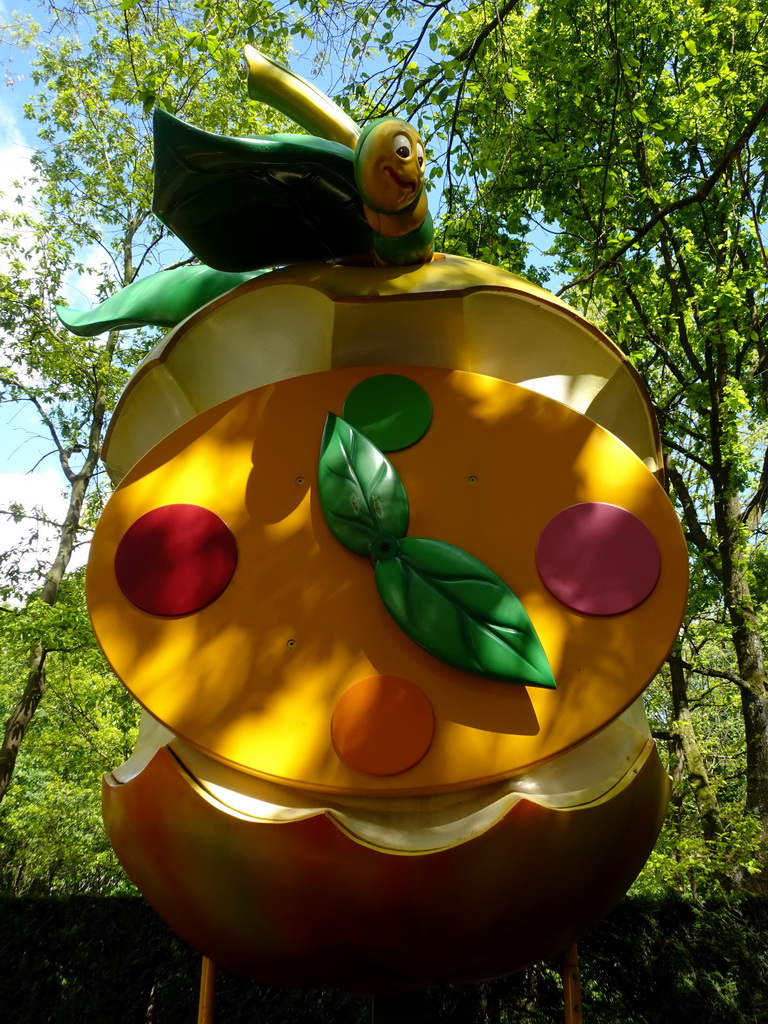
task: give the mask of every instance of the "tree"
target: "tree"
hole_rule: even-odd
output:
[[[550,233],[557,271],[573,279],[562,291],[625,349],[645,376],[656,402],[667,458],[667,478],[690,544],[693,595],[679,651],[669,667],[666,734],[675,736],[699,801],[699,817],[705,840],[712,842],[724,824],[716,792],[702,773],[702,744],[688,712],[690,694],[726,681],[738,692],[745,777],[743,808],[757,825],[760,874],[752,884],[768,888],[768,693],[764,662],[763,619],[755,597],[758,573],[762,573],[768,466],[765,431],[766,297],[765,287],[766,135],[767,94],[765,16],[743,0],[675,5],[662,0],[644,0],[629,6],[544,0],[532,5],[508,4],[498,9],[429,6],[431,58],[421,68],[415,58],[393,76],[384,103],[399,88],[410,98],[409,113],[428,117],[446,148],[448,211],[444,223],[448,248],[522,268],[527,246],[508,240],[512,232],[539,224]]]
[[[117,765],[128,757],[136,737],[136,705],[111,672],[90,636],[81,569],[64,577],[55,607],[38,604],[34,610],[6,611],[1,635],[3,672],[0,676],[0,701],[11,704],[17,698],[15,665],[23,661],[32,634],[47,650],[45,699],[38,710],[34,726],[25,736],[24,754],[14,774],[13,798],[3,804],[0,834],[0,893],[27,894],[120,892],[130,888],[100,826],[100,776],[107,767]]]
[[[6,209],[0,218],[6,270],[0,277],[2,348],[0,371],[1,401],[29,403],[34,409],[67,485],[68,507],[55,552],[42,577],[28,576],[26,587],[13,593],[2,622],[26,643],[26,670],[15,669],[15,687],[0,753],[0,801],[8,789],[22,742],[45,692],[52,661],[93,644],[88,633],[52,630],[73,551],[96,521],[104,488],[98,462],[109,414],[129,373],[155,337],[152,332],[112,332],[98,339],[79,339],[65,332],[54,311],[69,275],[82,274],[100,299],[126,285],[168,256],[167,231],[151,215],[151,110],[156,104],[218,132],[252,134],[260,130],[256,109],[247,102],[241,69],[241,43],[258,35],[260,45],[279,54],[286,45],[289,23],[269,4],[234,1],[180,9],[172,4],[73,5],[44,37],[18,23],[13,30],[20,45],[36,45],[33,73],[39,92],[25,110],[36,126],[41,146],[32,157],[32,175],[17,211]],[[21,581],[19,568],[7,557],[5,566]],[[5,510],[18,517],[25,513],[17,508]]]
[[[764,539],[768,473],[765,421],[766,322],[765,173],[768,90],[764,12],[747,0],[635,1],[629,5],[553,0],[485,6],[458,0],[436,0],[418,5],[377,3],[343,20],[345,5],[336,3],[329,45],[345,45],[350,60],[376,52],[385,70],[373,81],[358,72],[348,94],[375,112],[395,110],[420,124],[436,160],[431,173],[445,185],[442,248],[503,265],[546,281],[549,273],[531,261],[534,241],[547,234],[553,270],[568,281],[560,292],[619,343],[646,377],[657,407],[667,458],[667,482],[689,538],[693,595],[678,649],[656,686],[651,706],[655,731],[668,745],[676,781],[678,862],[717,864],[722,878],[768,889],[768,693],[763,650]]]
[[[620,344],[645,376],[657,406],[666,451],[668,487],[686,527],[691,556],[692,598],[679,645],[653,692],[649,706],[654,731],[668,746],[676,783],[675,812],[665,839],[672,866],[665,877],[675,883],[716,875],[730,881],[768,884],[768,688],[764,666],[762,605],[768,586],[764,537],[768,476],[764,375],[766,369],[765,120],[768,110],[764,16],[746,0],[636,0],[629,6],[557,0],[484,6],[461,0],[430,0],[417,6],[388,0],[357,8],[332,0],[306,4],[295,30],[316,32],[319,54],[337,49],[354,67],[347,93],[358,119],[391,110],[417,121],[432,142],[434,184],[442,177],[444,199],[439,246],[546,279],[531,257],[533,240],[548,232],[555,272],[571,280],[562,293]],[[279,52],[287,30],[282,17],[269,7],[196,7],[194,15],[128,5],[119,12],[89,8],[94,34],[82,52],[73,43],[41,50],[40,81],[55,83],[37,116],[45,149],[37,158],[38,212],[5,216],[6,245],[15,261],[2,281],[5,305],[6,397],[35,404],[67,473],[74,502],[49,588],[34,595],[30,608],[57,594],[79,525],[89,525],[98,509],[96,457],[109,407],[150,336],[111,336],[104,342],[78,342],[59,331],[50,309],[84,237],[108,249],[113,268],[94,279],[101,298],[157,262],[166,238],[148,217],[149,163],[145,115],[155,102],[208,130],[247,135],[256,125],[235,71],[243,24]],[[0,769],[9,779],[18,745],[44,690],[47,648],[33,642],[28,688],[12,717]],[[92,495],[93,508],[84,519],[74,483],[87,466],[80,495]],[[375,78],[365,76],[360,60],[378,53]],[[64,381],[66,402],[60,404],[51,381]]]

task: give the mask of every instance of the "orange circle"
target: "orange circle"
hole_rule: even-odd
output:
[[[404,678],[391,675],[376,675],[359,680],[346,690],[336,704],[331,721],[331,736],[334,748],[339,757],[356,770],[375,776],[391,776],[407,771],[420,761],[429,750],[434,735],[435,721],[432,705],[419,687]]]

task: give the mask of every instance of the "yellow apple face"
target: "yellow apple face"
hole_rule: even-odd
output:
[[[652,679],[673,641],[683,614],[687,579],[685,544],[673,511],[652,472],[612,434],[552,399],[491,376],[429,367],[371,366],[311,373],[254,389],[192,418],[143,457],[117,488],[96,530],[88,576],[88,601],[96,634],[116,673],[139,701],[174,732],[212,756],[252,774],[311,789],[355,793],[424,793],[465,788],[512,776],[583,741],[623,711]],[[521,602],[545,653],[557,687],[549,689],[475,673],[446,662],[401,629],[379,597],[370,559],[346,548],[331,531],[318,496],[318,455],[328,412],[341,417],[360,385],[384,376],[408,380],[429,403],[427,428],[386,454],[403,485],[410,509],[406,537],[435,539],[465,551],[498,575]],[[387,424],[378,442],[387,450]]]
[[[670,648],[683,613],[687,578],[685,542],[659,480],[660,444],[649,396],[622,352],[574,310],[537,287],[489,265],[449,256],[406,270],[307,263],[271,272],[207,305],[170,333],[140,366],[115,409],[104,461],[117,488],[93,536],[87,598],[97,636],[119,677],[152,715],[129,762],[104,779],[104,821],[118,858],[152,905],[176,932],[218,964],[267,982],[400,990],[433,982],[497,977],[561,950],[610,908],[634,879],[660,830],[669,786],[637,700]],[[362,507],[382,528],[360,544]],[[432,559],[436,544],[451,564]]]

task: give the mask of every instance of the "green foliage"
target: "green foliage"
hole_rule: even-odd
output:
[[[679,741],[668,670],[663,671],[646,694],[646,710],[673,785],[671,804],[657,845],[631,892],[658,897],[669,890],[695,895],[728,892],[751,881],[760,871],[760,825],[754,816],[744,814],[746,795],[743,730],[739,692],[732,682],[692,672],[688,687],[691,722],[707,778],[707,785],[716,808],[719,828],[713,832],[703,827],[697,789],[701,782],[685,764]],[[727,635],[723,624],[708,623],[707,642],[697,651],[702,661],[717,670],[726,670]]]
[[[0,639],[3,654],[0,702],[6,727],[0,754],[0,887],[11,892],[120,891],[128,886],[106,843],[99,820],[99,776],[126,759],[132,743],[137,709],[97,653],[88,622],[80,579],[66,576],[72,555],[94,526],[109,488],[101,476],[99,460],[109,416],[132,370],[158,336],[156,331],[113,332],[83,339],[65,331],[55,313],[73,279],[103,300],[165,261],[179,259],[179,247],[151,214],[152,178],[151,107],[156,103],[215,131],[254,133],[263,128],[258,108],[247,100],[242,65],[242,42],[258,34],[260,46],[281,56],[289,35],[288,20],[268,3],[201,3],[193,6],[75,3],[61,19],[54,9],[46,29],[17,21],[3,28],[6,41],[33,48],[32,73],[37,92],[24,111],[39,139],[26,176],[0,214],[0,402],[25,403],[34,413],[60,470],[69,505],[50,551],[23,546],[1,554]],[[0,512],[29,525],[32,536],[49,523],[49,515],[14,504]],[[16,785],[6,790],[17,763]]]
[[[282,127],[279,118],[246,101],[240,67],[240,45],[246,39],[281,57],[291,36],[316,35],[317,49],[353,63],[346,104],[360,122],[393,110],[417,123],[430,144],[432,185],[444,186],[439,247],[546,280],[548,271],[535,265],[534,246],[546,231],[552,273],[572,280],[564,294],[618,342],[650,384],[668,457],[668,481],[689,541],[693,592],[681,639],[682,683],[665,670],[648,697],[650,719],[674,780],[673,806],[658,849],[637,886],[640,892],[701,891],[767,882],[768,802],[768,691],[763,664],[767,584],[764,511],[768,493],[766,371],[766,103],[768,57],[764,13],[747,0],[635,0],[629,5],[553,0],[488,7],[461,0],[413,5],[380,0],[366,6],[304,0],[292,14],[265,4],[215,3],[148,7],[126,0],[119,7],[75,6],[73,31],[43,38],[27,25],[16,25],[17,40],[39,46],[36,76],[42,95],[28,108],[42,139],[26,199],[0,219],[5,262],[0,276],[1,382],[3,400],[32,402],[70,486],[83,473],[86,494],[75,501],[71,537],[82,540],[97,518],[103,492],[95,465],[106,419],[128,375],[154,339],[152,332],[77,340],[62,330],[52,314],[69,276],[84,270],[100,299],[167,260],[178,258],[162,226],[150,219],[149,113],[154,103],[209,131],[238,136]],[[23,683],[29,646],[42,641],[48,652],[48,690],[28,740],[59,750],[56,692],[72,692],[95,720],[89,680],[113,693],[96,663],[78,675],[88,632],[81,608],[63,586],[58,605],[42,589],[49,565],[22,566],[15,553],[3,556],[3,701],[11,707]],[[50,840],[37,846],[17,807],[2,850],[5,885],[23,860],[18,886],[65,888],[65,861],[77,887],[101,892],[97,875],[81,876],[51,835],[58,800],[78,803],[84,835],[91,820],[75,780],[57,796],[42,760],[19,765],[18,795],[32,820],[37,799]],[[96,731],[106,760],[121,747],[128,725],[109,739],[108,719],[122,707],[116,690]],[[367,82],[360,61],[374,52],[383,71]],[[106,764],[88,766],[94,781]]]
[[[142,901],[136,899],[71,897],[67,899],[0,899],[4,928],[0,937],[0,954],[16,968],[0,977],[0,1004],[13,1007],[15,1024],[52,1020],[82,1024],[157,1022],[179,1024],[195,1019],[200,957],[177,940]],[[764,1020],[768,1009],[768,905],[761,899],[697,902],[671,897],[659,900],[627,900],[579,944],[584,1017],[591,1024],[749,1024]],[[437,986],[410,998],[426,1024],[549,1024],[563,1017],[559,961],[537,965],[519,974],[482,985]],[[282,990],[259,985],[221,971],[217,977],[216,1017],[231,1024],[365,1024],[368,1019],[368,997],[324,990]]]
[[[47,647],[45,698],[25,738],[24,756],[20,758],[9,798],[0,805],[0,892],[20,894],[133,892],[110,848],[101,822],[100,777],[127,759],[135,741],[139,709],[108,668],[93,638],[86,613],[82,571],[65,580],[56,606],[52,608],[31,597],[25,608],[10,608],[0,618],[0,648],[1,652],[0,703],[11,705],[23,687],[24,656],[34,638],[42,637]]]
[[[583,941],[581,964],[585,1018],[598,1024],[612,1024],[619,1019],[639,1024],[665,1024],[669,1021],[731,1024],[762,1019],[767,1011],[765,982],[768,962],[766,955],[766,901],[758,900],[727,901],[712,899],[701,902],[670,897],[657,900],[627,900]]]
[[[635,1],[628,5],[552,0],[489,9],[457,1],[427,6],[417,20],[406,64],[390,45],[391,72],[373,98],[380,106],[399,101],[401,114],[425,121],[424,134],[442,157],[446,201],[442,225],[445,248],[528,272],[529,244],[538,225],[550,232],[552,270],[570,281],[563,294],[615,339],[645,377],[658,410],[671,493],[685,526],[691,556],[692,598],[681,639],[682,676],[675,687],[667,674],[656,685],[654,730],[669,747],[676,802],[664,838],[667,859],[658,859],[658,884],[707,886],[717,877],[741,884],[768,886],[768,837],[768,685],[764,665],[765,615],[755,597],[764,590],[764,516],[768,489],[766,367],[766,129],[768,78],[767,17],[748,0]]]

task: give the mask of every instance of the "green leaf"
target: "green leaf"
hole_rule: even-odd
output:
[[[216,271],[204,266],[185,266],[161,272],[134,282],[108,298],[91,310],[84,311],[58,306],[57,315],[72,333],[81,337],[92,337],[108,330],[132,328],[148,325],[172,327],[196,310],[219,296],[262,273],[258,271],[231,273]]]
[[[329,412],[322,440],[318,471],[318,492],[322,511],[328,525],[336,538],[346,547],[357,554],[368,555],[373,541],[383,533],[398,539],[406,534],[409,521],[409,507],[405,490],[396,471],[385,455],[359,431],[341,418]]]
[[[500,680],[549,688],[557,686],[546,656],[528,615],[520,601],[503,580],[474,556],[450,544],[426,538],[407,538],[400,541],[395,550],[376,562],[375,578],[380,597],[391,616],[405,633],[432,655],[462,670]]]
[[[358,207],[359,194],[355,183],[352,150],[338,142],[300,134],[280,134],[247,138],[226,137],[202,131],[158,109],[154,118],[155,153],[154,212],[206,265],[222,271],[239,272],[339,254],[368,251],[370,244],[370,229]],[[306,174],[296,168],[312,168]]]
[[[142,104],[142,109],[146,117],[152,112],[156,102],[156,95],[154,91],[142,90],[137,94]]]

